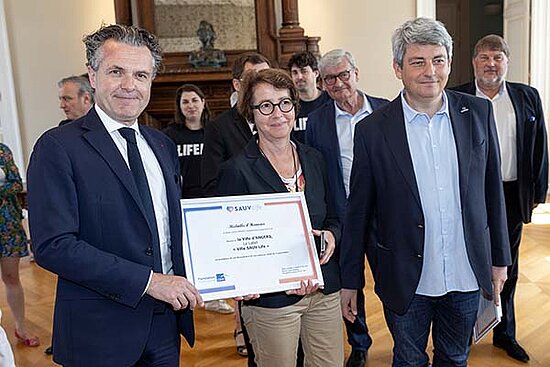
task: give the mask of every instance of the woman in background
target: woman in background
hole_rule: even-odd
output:
[[[176,103],[175,122],[167,126],[163,131],[167,135],[173,140],[176,145],[180,162],[180,166],[182,182],[182,198],[199,198],[203,196],[201,189],[200,171],[204,138],[204,127],[210,118],[210,112],[203,93],[200,88],[192,84],[185,84],[176,90]]]
[[[187,199],[203,197],[201,187],[201,177],[200,173],[204,139],[204,127],[210,119],[210,112],[204,94],[200,88],[193,84],[183,84],[176,92],[176,105],[175,122],[167,126],[163,131],[167,135],[173,140],[176,145],[180,162],[180,166],[182,186],[182,198]],[[226,314],[231,314],[235,310],[224,300],[205,302],[205,310]]]
[[[0,249],[1,253],[0,264],[2,279],[5,285],[7,300],[15,321],[15,337],[26,346],[33,347],[40,345],[39,338],[30,334],[26,328],[24,294],[19,275],[19,266],[20,258],[29,255],[27,237],[22,225],[22,210],[16,195],[23,190],[22,181],[10,150],[6,145],[0,143]]]
[[[298,342],[301,341],[305,357],[304,367],[342,366],[344,358],[342,325],[339,294],[340,286],[338,261],[333,256],[341,229],[334,208],[327,199],[327,176],[321,154],[312,148],[289,140],[297,116],[298,92],[291,78],[286,72],[276,69],[267,69],[254,73],[249,73],[243,82],[238,104],[239,112],[248,120],[255,124],[258,133],[247,145],[242,152],[222,165],[218,178],[218,193],[225,195],[237,195],[291,192],[304,191],[314,235],[319,236],[324,233],[326,248],[318,251],[325,286],[322,290],[310,282],[302,284],[300,289],[283,292],[247,296],[242,306],[241,313],[253,347],[256,365],[263,367],[296,367]]]

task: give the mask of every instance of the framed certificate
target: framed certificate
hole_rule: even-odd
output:
[[[199,291],[205,301],[255,294],[261,294],[300,288],[300,281],[311,280],[324,286],[307,207],[303,192],[254,195],[249,195],[181,200],[181,206],[183,222],[183,251],[187,278]]]

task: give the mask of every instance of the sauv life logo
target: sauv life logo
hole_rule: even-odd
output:
[[[226,210],[231,213],[233,212],[250,211],[257,211],[262,210],[263,206],[259,204],[252,204],[248,205],[244,204],[246,205],[228,205],[226,206]]]

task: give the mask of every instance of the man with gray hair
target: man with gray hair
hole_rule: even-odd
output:
[[[512,257],[512,264],[508,269],[508,278],[501,293],[502,309],[502,319],[493,331],[493,344],[505,350],[509,356],[522,362],[529,362],[529,355],[517,341],[514,304],[515,291],[518,278],[519,252],[523,224],[531,221],[532,210],[540,203],[544,203],[546,198],[548,182],[547,138],[542,103],[537,90],[524,84],[505,81],[509,63],[510,52],[507,44],[501,36],[491,34],[480,39],[475,46],[472,62],[476,81],[456,87],[455,90],[471,94],[491,101],[494,111],[502,160],[501,169],[506,205],[508,231]]]
[[[84,117],[62,128],[55,128],[43,133],[34,147],[28,171],[28,193],[30,226],[36,263],[58,275],[54,320],[53,343],[54,361],[65,366],[179,366],[180,334],[192,345],[194,341],[192,310],[196,305],[203,305],[201,296],[185,277],[182,249],[182,227],[179,201],[181,185],[178,158],[174,142],[159,131],[138,124],[137,119],[149,102],[151,86],[161,61],[161,50],[156,37],[143,29],[121,25],[108,25],[85,37],[90,82],[95,90],[95,105]]]
[[[406,22],[395,31],[392,38],[394,71],[405,87],[397,98],[359,123],[356,129],[350,193],[341,249],[342,304],[344,317],[354,321],[356,290],[362,287],[364,255],[368,258],[375,282],[375,290],[383,304],[386,321],[394,342],[393,366],[429,366],[427,343],[431,328],[434,348],[432,365],[437,366],[466,366],[469,353],[469,345],[481,295],[498,303],[510,258],[497,138],[491,105],[485,100],[444,89],[447,83],[452,60],[452,39],[441,23],[425,17]],[[372,221],[376,222],[375,241],[366,239]]]
[[[60,122],[58,126],[62,126],[87,114],[94,103],[93,90],[87,76],[70,76],[60,80],[58,83],[58,94],[60,105],[59,105],[65,114],[67,119]]]
[[[351,53],[342,49],[336,49],[324,54],[319,63],[320,71],[324,89],[332,99],[327,101],[309,115],[305,135],[306,143],[320,151],[323,155],[327,166],[328,176],[329,197],[337,211],[340,222],[344,223],[346,202],[349,192],[349,181],[353,159],[353,136],[357,123],[377,109],[388,103],[386,99],[372,97],[363,92],[358,90],[359,70]],[[357,316],[354,322],[345,321],[348,341],[352,348],[351,354],[346,363],[346,367],[364,366],[368,350],[372,343],[367,328],[363,294],[360,290],[357,299]]]

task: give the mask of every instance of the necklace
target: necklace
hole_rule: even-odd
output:
[[[295,192],[299,191],[298,178],[298,170],[296,162],[295,148],[292,142],[290,142],[291,148],[292,157],[293,165],[293,177],[287,178],[280,174],[274,166],[260,146],[258,141],[258,147],[263,157],[267,160],[278,175],[289,192]]]

